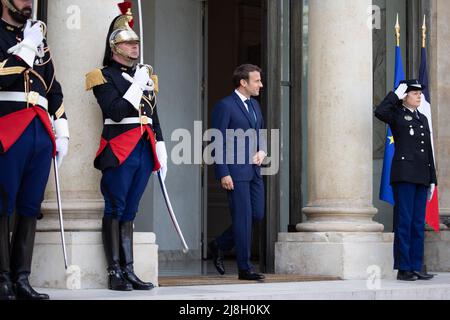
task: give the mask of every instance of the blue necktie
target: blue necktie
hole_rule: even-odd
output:
[[[254,119],[253,126],[256,127],[257,117],[256,118],[256,113],[254,109],[253,105],[251,101],[251,99],[248,99],[244,102],[246,103],[248,107],[248,113],[249,111],[250,115],[253,115],[253,117],[251,116],[252,119]]]

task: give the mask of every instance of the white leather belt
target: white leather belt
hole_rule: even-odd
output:
[[[122,119],[120,122],[116,122],[111,119],[105,119],[104,124],[107,125],[115,125],[134,124],[141,124],[141,123],[145,125],[148,124],[152,125],[153,123],[152,119],[146,116],[141,116],[141,118],[137,117],[131,117]]]
[[[27,102],[33,105],[38,105],[42,107],[47,110],[48,110],[48,100],[45,98],[39,95],[39,93],[35,92],[32,91],[28,93],[22,92],[10,92],[0,91],[0,101],[26,102]]]

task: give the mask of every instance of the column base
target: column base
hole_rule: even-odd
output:
[[[68,289],[103,289],[107,287],[106,261],[103,246],[101,232],[66,232],[65,236],[69,269],[65,271],[60,232],[36,232],[32,270],[30,281],[33,286],[43,288]],[[155,234],[134,232],[134,265],[136,274],[143,280],[152,282],[154,285],[158,285],[158,247],[155,243]]]
[[[275,272],[279,274],[295,274],[309,276],[331,276],[338,277],[344,280],[356,280],[371,279],[374,275],[386,279],[393,279],[397,273],[393,270],[393,234],[387,233],[279,233],[278,241],[275,245]]]
[[[425,257],[424,262],[427,267],[428,271],[439,272],[450,272],[450,230],[447,229],[439,233],[431,232],[426,232],[425,245]]]
[[[384,232],[384,226],[372,220],[377,213],[377,209],[373,207],[352,207],[348,206],[344,207],[323,206],[310,206],[303,208],[302,212],[307,216],[307,221],[296,226],[297,231],[302,232],[333,232],[348,233],[359,232],[363,233],[368,232]]]

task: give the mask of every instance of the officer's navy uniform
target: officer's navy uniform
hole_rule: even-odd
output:
[[[20,277],[27,278],[30,272],[36,222],[36,217],[40,216],[40,208],[49,175],[52,158],[56,154],[55,139],[49,116],[59,119],[66,119],[63,103],[63,96],[60,85],[55,78],[55,72],[50,52],[45,41],[45,57],[36,59],[32,69],[21,58],[7,53],[9,49],[23,40],[23,27],[18,28],[0,19],[0,217],[4,222],[16,210],[16,226],[12,241],[11,256],[11,272],[14,280]],[[4,247],[0,248],[1,260],[6,262],[9,240],[2,243]],[[6,225],[0,232],[2,237],[10,237]],[[0,273],[6,273],[10,271],[6,263],[2,263]]]
[[[233,94],[223,99],[215,105],[212,117],[212,127],[221,131],[224,141],[223,149],[216,151],[215,170],[216,177],[219,181],[224,177],[231,175],[235,190],[227,192],[232,219],[232,226],[215,240],[215,244],[221,251],[227,251],[235,247],[239,272],[249,272],[253,267],[250,261],[251,255],[251,240],[253,224],[264,219],[264,186],[260,167],[252,163],[252,158],[255,152],[261,150],[266,150],[266,139],[260,139],[259,132],[265,127],[259,103],[254,98],[247,99],[235,92]],[[229,129],[234,130],[255,130],[257,135],[256,139],[245,139],[245,144],[241,146],[238,142],[236,137],[232,140],[225,138]],[[245,149],[237,149],[241,147]]]
[[[412,112],[404,106],[395,93],[391,92],[376,109],[375,116],[382,121],[386,123],[391,127],[395,144],[395,152],[392,164],[391,175],[391,184],[393,188],[395,204],[394,211],[394,231],[395,235],[394,248],[394,268],[401,271],[420,272],[423,266],[425,218],[428,190],[431,184],[437,185],[437,181],[429,123],[427,117],[417,111]]]

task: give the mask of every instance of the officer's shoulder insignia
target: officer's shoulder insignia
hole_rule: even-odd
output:
[[[152,76],[151,74],[151,79],[153,80],[154,84],[154,89],[155,93],[158,93],[159,92],[158,77],[158,76],[153,74]]]
[[[85,86],[87,92],[97,86],[107,83],[107,80],[104,78],[102,70],[98,68],[86,74],[86,81]]]

